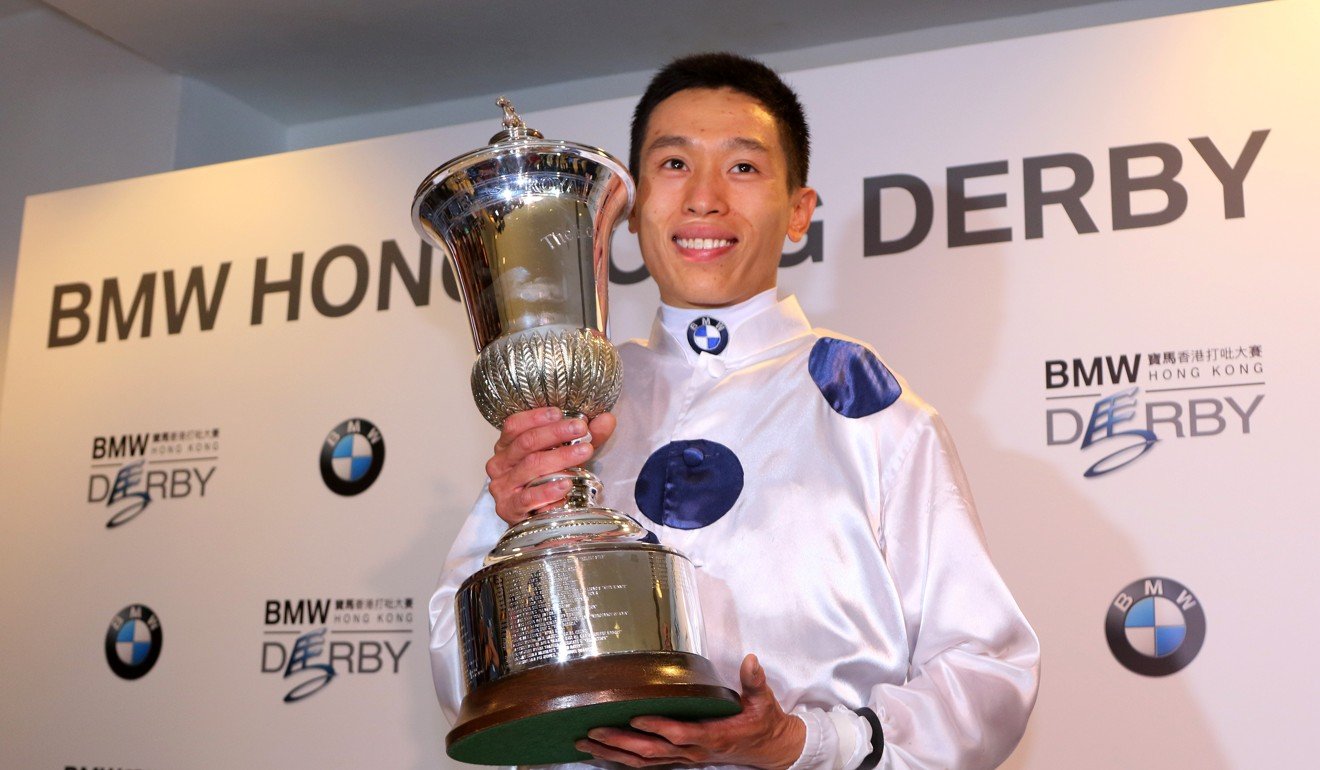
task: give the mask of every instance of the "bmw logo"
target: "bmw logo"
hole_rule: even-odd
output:
[[[690,346],[698,353],[708,353],[712,355],[718,355],[724,351],[729,341],[729,333],[725,324],[712,317],[703,316],[696,319],[687,327],[687,338]]]
[[[1200,651],[1206,632],[1206,621],[1201,603],[1185,586],[1169,578],[1149,577],[1131,583],[1115,596],[1110,605],[1105,622],[1106,637],[1112,653],[1121,664],[1133,672],[1147,676],[1165,676],[1181,670],[1191,663]]]
[[[353,418],[341,423],[328,433],[323,443],[320,458],[320,467],[322,478],[329,489],[338,494],[346,496],[356,495],[368,489],[379,475],[385,461],[385,444],[378,428],[365,419]]]
[[[105,652],[109,666],[116,675],[127,680],[135,680],[147,674],[153,667],[159,657],[162,645],[162,632],[159,619],[151,609],[143,605],[134,604],[124,608],[112,618],[105,640]]]

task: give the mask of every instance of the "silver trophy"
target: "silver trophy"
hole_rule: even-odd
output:
[[[594,726],[625,726],[634,715],[657,714],[680,718],[724,717],[741,709],[737,694],[723,685],[703,652],[702,624],[691,562],[680,553],[659,544],[631,517],[598,505],[602,484],[587,469],[574,468],[535,481],[571,480],[567,498],[508,528],[479,571],[462,583],[455,600],[466,692],[456,724],[445,740],[450,757],[477,764],[541,764],[590,758],[572,745]],[[478,353],[471,385],[481,414],[498,429],[512,413],[555,405],[568,416],[589,420],[614,406],[623,380],[619,356],[606,337],[609,245],[615,227],[631,208],[635,187],[623,164],[604,151],[572,142],[549,140],[523,123],[506,99],[503,128],[488,144],[441,165],[422,182],[413,201],[412,218],[423,238],[446,253],[453,266]]]

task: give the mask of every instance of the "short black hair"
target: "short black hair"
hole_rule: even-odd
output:
[[[716,89],[728,88],[746,95],[760,102],[776,120],[787,161],[790,190],[805,186],[809,166],[810,136],[803,108],[795,92],[771,69],[759,61],[728,52],[691,55],[674,60],[655,74],[635,108],[631,126],[629,166],[634,177],[638,177],[641,150],[650,116],[657,105],[669,97],[681,91],[695,88]]]

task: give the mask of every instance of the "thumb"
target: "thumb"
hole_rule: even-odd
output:
[[[762,697],[770,692],[764,670],[760,664],[758,658],[753,654],[748,654],[744,659],[740,668],[740,681],[743,693],[744,699]]]
[[[599,449],[610,437],[615,429],[617,422],[613,414],[609,412],[603,412],[591,420],[588,426],[593,447]]]

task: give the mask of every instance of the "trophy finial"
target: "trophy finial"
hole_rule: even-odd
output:
[[[506,97],[502,96],[496,102],[497,106],[501,107],[505,113],[502,120],[503,130],[492,137],[491,143],[504,141],[531,138],[544,138],[541,133],[527,126],[517,112],[512,102]]]
[[[502,96],[497,100],[496,104],[503,109],[505,114],[502,123],[507,129],[525,128],[525,124],[517,112],[512,102],[506,97]]]

